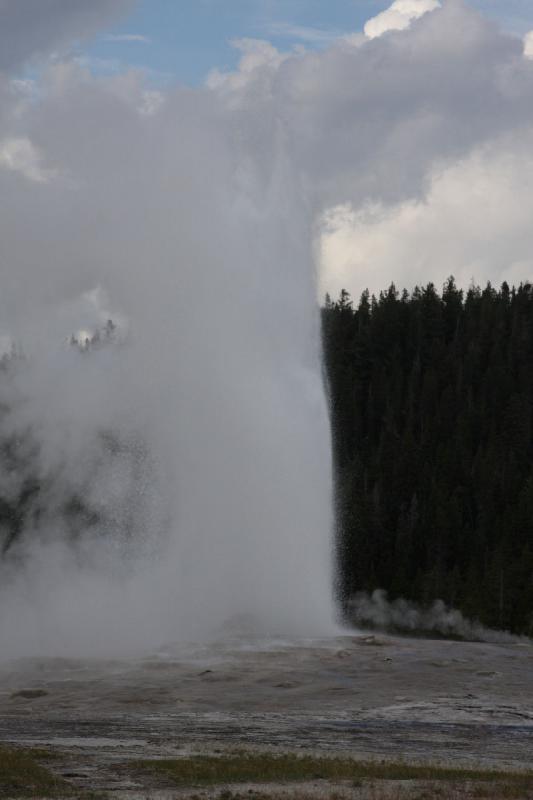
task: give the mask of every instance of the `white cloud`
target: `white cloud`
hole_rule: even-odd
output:
[[[147,44],[151,43],[151,39],[144,35],[138,34],[134,34],[125,33],[121,34],[108,34],[104,37],[105,41],[119,43],[143,43]]]
[[[391,6],[371,19],[367,21],[364,27],[364,33],[369,38],[376,38],[389,31],[396,30],[403,30],[409,27],[412,21],[419,18],[429,12],[435,10],[441,6],[439,0],[394,0]]]
[[[70,46],[73,39],[79,40],[90,36],[97,32],[102,25],[127,11],[133,5],[131,0],[52,0],[3,0],[0,4],[2,20],[0,28],[0,71],[16,69],[29,59],[46,55],[56,49],[61,49]]]
[[[115,95],[122,102],[128,106],[134,108],[142,116],[151,116],[159,112],[165,102],[166,97],[162,91],[148,88],[146,88],[145,81],[145,76],[142,70],[130,69],[126,72],[117,74],[107,79],[107,90]]]
[[[313,45],[325,45],[330,44],[337,39],[341,38],[347,34],[339,30],[323,29],[295,25],[285,22],[274,22],[265,27],[265,31],[268,35],[299,41]]]
[[[139,113],[144,116],[151,116],[157,113],[163,105],[165,101],[165,96],[161,91],[155,90],[144,90],[141,96],[141,100],[138,106]]]
[[[524,56],[528,59],[533,59],[533,31],[529,31],[524,38]]]
[[[89,71],[96,76],[111,76],[119,74],[125,69],[125,65],[119,59],[113,58],[103,58],[85,55],[79,55],[72,59],[74,63],[78,64],[81,68]]]
[[[36,81],[31,79],[25,79],[15,78],[17,79],[12,79],[10,84],[13,92],[20,96],[29,97],[34,97],[36,92]]]
[[[440,286],[451,273],[460,285],[467,287],[472,278],[483,284],[489,281],[498,285],[505,279],[511,284],[533,279],[533,228],[530,223],[533,199],[533,128],[521,135],[509,137],[480,149],[464,160],[440,170],[435,169],[424,197],[390,205],[380,203],[370,204],[357,209],[349,205],[335,207],[325,216],[321,255],[322,264],[320,292],[321,298],[327,290],[335,298],[343,287],[357,298],[365,287],[376,293],[394,282],[398,288],[412,289],[415,284],[423,285],[431,281]]]
[[[210,89],[234,93],[241,91],[261,77],[268,79],[290,55],[282,53],[269,42],[264,40],[249,38],[245,38],[232,41],[232,46],[242,54],[236,72],[221,72],[217,69],[211,71],[207,77],[206,84]]]
[[[14,138],[6,138],[0,142],[0,168],[10,171],[17,172],[24,176],[27,180],[39,183],[46,183],[58,174],[56,171],[43,167],[43,158],[40,152],[27,137],[16,137]]]

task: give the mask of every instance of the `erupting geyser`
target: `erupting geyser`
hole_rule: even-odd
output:
[[[35,491],[2,563],[0,609],[2,655],[111,652],[214,633],[226,620],[245,613],[263,633],[320,634],[333,630],[331,546],[331,462],[328,417],[321,375],[319,325],[312,266],[310,213],[291,162],[283,126],[266,108],[238,113],[214,92],[175,91],[150,115],[110,84],[87,78],[75,64],[52,69],[47,99],[25,110],[51,165],[47,180],[13,180],[12,197],[2,234],[8,280],[1,285],[1,324],[26,355],[0,375],[2,438],[18,443],[17,470],[2,465],[2,491],[16,498],[30,483]],[[75,344],[105,328],[108,318],[117,323],[117,333],[93,347]],[[30,218],[31,236],[20,235]]]

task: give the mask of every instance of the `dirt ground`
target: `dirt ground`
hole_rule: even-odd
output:
[[[139,658],[121,661],[81,660],[55,658],[0,661],[0,742],[48,749],[57,754],[56,769],[79,786],[113,793],[118,797],[148,797],[140,782],[122,766],[133,759],[223,751],[240,747],[349,756],[363,758],[516,770],[531,768],[533,749],[533,645],[526,642],[495,644],[405,638],[353,633],[326,640],[285,640],[233,637],[203,645],[169,646]]]

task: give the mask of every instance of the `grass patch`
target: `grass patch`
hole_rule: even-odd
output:
[[[72,793],[72,787],[61,779],[56,777],[37,761],[49,758],[51,754],[42,750],[24,750],[0,746],[0,798],[24,798],[33,797],[52,798],[60,796],[66,796]]]
[[[363,762],[337,758],[318,758],[307,756],[244,753],[237,753],[222,757],[202,756],[179,759],[145,760],[136,762],[136,766],[169,779],[174,785],[182,787],[248,783],[281,783],[295,781],[321,780],[334,781],[384,780],[393,781],[422,781],[503,782],[507,785],[519,784],[521,790],[533,790],[533,772],[512,774],[498,771],[473,770],[428,766],[414,766],[402,763]]]

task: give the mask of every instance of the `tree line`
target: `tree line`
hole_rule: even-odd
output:
[[[450,276],[440,293],[433,284],[399,293],[393,284],[377,298],[364,291],[356,307],[344,289],[336,302],[327,296],[322,311],[323,343],[333,436],[340,601],[347,607],[354,592],[385,588],[392,599],[400,597],[425,605],[438,598],[490,626],[533,635],[533,287],[528,282],[511,289],[505,282],[500,288],[472,286],[464,293]]]

